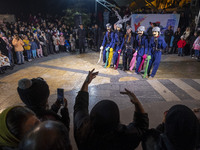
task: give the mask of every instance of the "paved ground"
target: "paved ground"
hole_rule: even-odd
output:
[[[51,94],[49,98],[49,102],[52,103],[56,100],[56,88],[65,88],[65,95],[68,100],[69,104],[70,117],[72,118],[73,108],[75,98],[89,70],[95,68],[100,72],[98,77],[93,82],[89,88],[90,98],[90,103],[89,110],[99,101],[103,99],[110,99],[116,102],[120,109],[122,123],[129,123],[131,120],[133,115],[134,109],[127,96],[122,96],[119,92],[127,88],[134,92],[139,99],[143,103],[145,110],[149,113],[150,123],[150,127],[154,127],[162,121],[162,116],[163,112],[175,104],[183,104],[188,106],[191,108],[200,107],[200,63],[189,57],[179,57],[175,55],[163,55],[161,64],[157,73],[156,77],[152,80],[143,79],[140,75],[134,75],[131,71],[123,72],[121,69],[115,70],[111,68],[105,69],[101,64],[96,64],[99,54],[94,52],[87,52],[89,53],[79,55],[77,54],[62,53],[55,55],[51,55],[45,58],[35,60],[32,62],[28,62],[24,65],[16,66],[13,71],[12,69],[5,74],[0,76],[0,108],[1,110],[11,105],[22,104],[16,92],[17,85],[17,81],[22,78],[32,78],[40,76],[46,80],[50,87]],[[71,131],[73,130],[71,123]]]

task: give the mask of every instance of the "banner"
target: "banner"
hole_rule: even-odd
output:
[[[149,24],[151,23],[160,23],[161,32],[163,33],[168,27],[168,26],[172,26],[172,30],[175,32],[177,30],[179,22],[180,16],[180,14],[132,14],[131,20],[131,24],[133,31],[134,32],[138,30],[136,29],[140,26],[145,26],[146,32],[147,30],[151,25]]]

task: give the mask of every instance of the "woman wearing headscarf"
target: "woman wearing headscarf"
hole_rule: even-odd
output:
[[[88,86],[98,73],[99,72],[93,72],[94,70],[90,71],[83,85],[76,98],[74,109],[74,136],[79,150],[132,150],[136,148],[139,144],[141,140],[143,134],[148,128],[148,117],[143,108],[141,104],[134,94],[129,91],[125,89],[127,91],[120,94],[125,94],[129,96],[132,102],[135,106],[135,111],[133,121],[127,126],[120,123],[119,109],[116,103],[110,100],[103,100],[99,102],[94,106],[89,114],[88,106],[89,104],[89,99]]]
[[[199,136],[200,126],[199,122],[197,118],[191,109],[186,106],[182,105],[174,105],[168,111],[164,120],[163,127],[164,127],[162,131],[160,130],[150,129],[146,134],[142,144],[143,148],[143,150],[195,150],[195,149],[199,144]]]
[[[0,115],[0,148],[1,150],[5,150],[17,148],[20,141],[25,135],[28,132],[38,124],[40,123],[40,122],[32,111],[27,108],[20,106],[12,106],[14,107],[9,107],[3,111]]]

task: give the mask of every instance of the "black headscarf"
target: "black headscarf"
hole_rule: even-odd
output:
[[[187,107],[183,105],[176,105],[172,107],[171,107],[167,114],[166,118],[165,129],[165,133],[164,133],[172,144],[175,150],[193,150],[197,144],[199,140],[199,123],[197,118],[193,112],[192,111],[192,110]]]
[[[95,132],[104,134],[105,133],[115,130],[116,130],[120,122],[119,110],[117,105],[113,101],[107,100],[103,100],[101,101],[95,105],[91,111],[90,116],[90,120],[92,124],[92,126],[95,131]]]

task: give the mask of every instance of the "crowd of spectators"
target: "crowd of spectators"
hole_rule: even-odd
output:
[[[105,11],[103,16],[104,20],[103,23],[95,20],[95,16],[93,13],[91,16],[91,23],[84,27],[71,27],[64,24],[62,17],[45,16],[41,16],[41,14],[34,16],[30,15],[28,19],[21,19],[24,21],[20,21],[20,19],[13,23],[6,22],[0,25],[0,54],[1,62],[0,70],[0,74],[5,73],[5,69],[13,69],[15,64],[20,65],[26,61],[30,62],[37,58],[47,57],[48,55],[57,53],[62,52],[75,52],[79,47],[80,53],[85,52],[85,47],[98,51],[100,46],[102,42],[103,37],[104,25],[108,22],[116,22],[116,16],[113,18],[109,11]],[[164,31],[163,35],[168,46],[164,52],[168,54],[173,53],[178,53],[178,56],[190,55],[193,58],[200,59],[200,32],[195,29],[194,18],[189,14],[181,12],[179,26],[174,33],[172,26],[170,26]],[[159,25],[155,23],[150,23],[148,29],[146,29],[146,33],[150,39],[152,35],[152,28]],[[126,15],[129,16],[132,12],[127,8],[125,9],[121,9],[118,13],[122,16]],[[142,8],[141,11],[136,11],[133,13],[156,13]],[[158,13],[166,13],[165,11],[157,12]],[[131,23],[128,21],[127,25]]]
[[[197,108],[193,110],[183,105],[174,105],[169,110],[164,112],[163,122],[158,124],[157,128],[149,129],[149,119],[148,114],[134,93],[126,89],[121,94],[128,96],[134,107],[133,120],[127,125],[121,124],[120,121],[119,109],[116,103],[112,100],[102,100],[95,105],[89,113],[89,96],[88,87],[98,74],[93,68],[89,73],[76,97],[73,112],[73,122],[74,136],[78,149],[83,150],[132,150],[137,148],[141,142],[143,150],[196,150],[200,149],[200,109]],[[25,106],[12,106],[7,108],[0,113],[0,150],[12,150],[16,149],[23,150],[69,150],[73,149],[73,145],[71,145],[69,133],[70,127],[70,120],[68,110],[68,104],[65,98],[62,105],[58,99],[52,106],[49,106],[48,99],[50,92],[48,84],[43,78],[23,79],[18,81],[18,86],[17,91],[21,100]],[[77,40],[81,38],[87,37],[87,41],[88,47],[98,51],[102,38],[102,30],[96,25],[86,28],[87,32],[83,31],[82,27],[79,29],[67,26],[59,19],[53,19],[53,22],[50,18],[34,17],[30,16],[28,22],[22,21],[18,21],[14,23],[4,23],[0,28],[0,44],[1,56],[4,60],[4,64],[11,63],[11,70],[15,64],[20,65],[26,61],[30,62],[37,58],[47,57],[49,55],[61,52],[75,52],[77,47],[81,44],[84,52],[84,44]],[[180,26],[174,34],[170,26],[165,32],[165,39],[168,45],[167,53],[177,53],[181,56],[188,55],[199,57],[200,43],[200,34],[190,27],[184,28]],[[6,68],[0,67],[1,74]]]
[[[149,118],[147,113],[134,93],[126,89],[120,94],[128,96],[134,108],[133,118],[129,124],[125,125],[120,123],[120,115],[118,105],[112,100],[101,100],[95,105],[90,112],[88,108],[90,102],[88,88],[90,84],[99,74],[93,70],[88,72],[89,73],[76,97],[73,112],[73,122],[74,136],[78,149],[83,150],[131,150],[136,149],[141,142],[143,150],[198,150],[200,145],[200,109],[197,108],[193,110],[184,105],[174,105],[169,110],[164,113],[163,121],[155,128],[149,129]],[[17,90],[20,97],[25,106],[11,106],[7,108],[0,113],[0,149],[3,150],[54,150],[70,150],[74,148],[70,141],[69,131],[70,120],[68,110],[67,101],[64,97],[64,103],[61,107],[61,103],[58,99],[50,108],[48,103],[49,91],[49,87],[47,83],[44,79],[38,77],[38,78],[29,79],[25,78],[18,81],[18,86]],[[58,113],[60,109],[60,114]]]
[[[37,58],[47,57],[49,55],[58,53],[63,52],[76,52],[78,48],[82,49],[85,53],[85,46],[90,48],[97,49],[94,45],[95,42],[100,43],[98,39],[93,37],[96,35],[101,36],[99,31],[98,24],[89,26],[82,30],[78,27],[72,27],[65,25],[62,18],[47,17],[35,16],[30,15],[29,19],[26,21],[20,21],[20,19],[14,23],[10,23],[6,22],[0,25],[0,53],[1,57],[5,63],[1,63],[0,70],[1,75],[7,68],[13,69],[14,65],[20,65],[25,63],[25,61],[30,62]],[[8,64],[10,64],[8,68]]]

